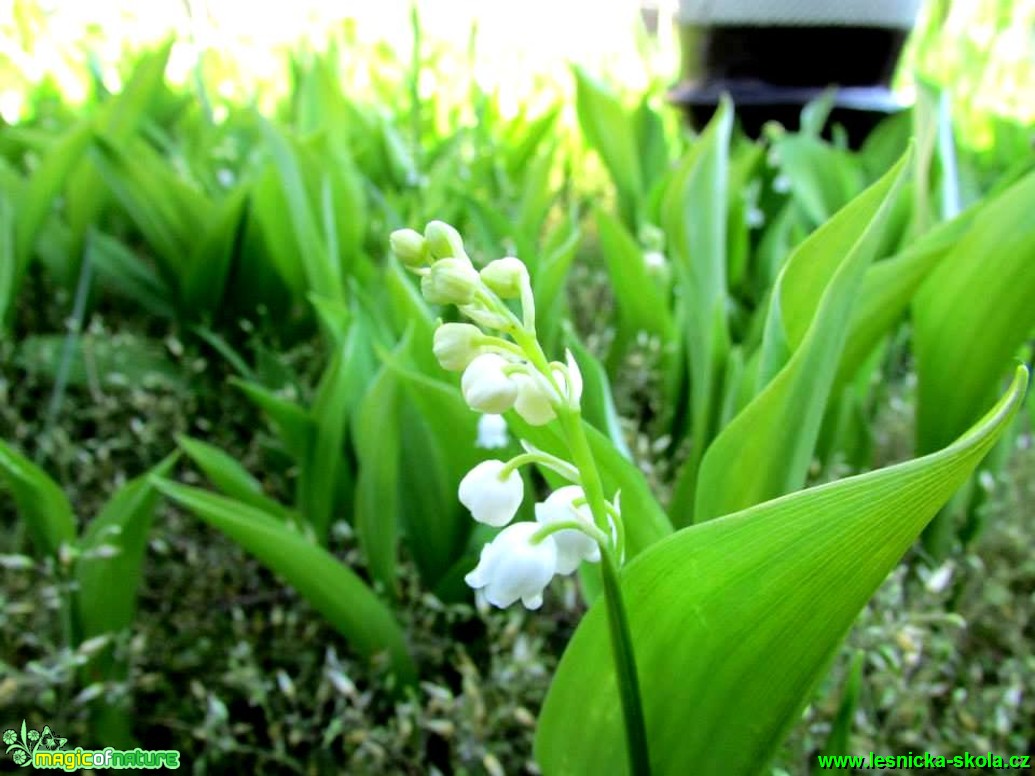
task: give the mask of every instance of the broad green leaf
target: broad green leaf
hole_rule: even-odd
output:
[[[773,149],[779,161],[781,174],[787,176],[794,199],[799,202],[811,222],[817,225],[825,222],[862,190],[864,183],[863,176],[855,159],[847,153],[833,147],[818,138],[802,134],[783,134],[774,144]]]
[[[840,385],[851,379],[868,356],[907,310],[917,290],[969,228],[973,211],[968,211],[967,215],[939,224],[921,238],[913,242],[898,254],[885,260],[874,263],[867,271],[860,297],[853,311],[851,328],[841,358],[836,385]]]
[[[884,227],[902,182],[908,158],[904,158],[896,167],[811,236],[785,265],[773,294],[763,351],[761,392],[715,439],[702,460],[696,494],[695,521],[707,520],[791,492],[803,486],[851,320],[853,302],[858,295],[866,272],[882,239]],[[785,364],[766,354],[789,352]],[[774,377],[766,383],[765,371],[780,366]]]
[[[1021,367],[1008,393],[979,423],[950,446],[924,458],[800,492],[677,532],[634,559],[622,572],[622,586],[638,668],[653,773],[659,776],[693,773],[705,776],[761,772],[800,713],[837,647],[862,608],[937,511],[962,484],[1012,420],[1022,401],[1028,373]],[[627,773],[627,757],[604,605],[599,601],[582,620],[561,661],[540,716],[535,753],[544,774]]]
[[[70,503],[58,484],[39,467],[5,443],[0,440],[0,483],[4,484],[13,497],[19,513],[24,521],[37,551],[41,554],[56,556],[62,544],[75,542],[76,533],[75,521]]]
[[[693,491],[702,455],[716,432],[716,422],[721,400],[721,382],[730,345],[726,267],[729,145],[733,121],[733,107],[725,98],[705,131],[682,161],[665,191],[662,206],[662,225],[666,232],[676,278],[685,301],[686,343],[691,398],[690,423],[692,438],[691,455],[678,479],[670,513],[687,520],[691,509],[683,506],[693,504]]]
[[[232,498],[290,522],[297,518],[282,505],[264,494],[261,483],[256,479],[234,458],[225,452],[207,443],[184,436],[178,436],[177,444],[191,460],[220,491]]]
[[[921,453],[939,448],[973,422],[1006,373],[1007,365],[1035,326],[1035,203],[1035,173],[1030,174],[982,206],[972,225],[916,295],[913,306],[914,344],[918,373],[917,442]]]
[[[155,479],[155,485],[165,495],[235,541],[295,589],[362,655],[369,657],[386,652],[398,681],[408,685],[416,680],[416,668],[407,646],[405,635],[391,612],[359,577],[326,550],[310,542],[275,517],[253,507],[195,488],[187,487],[162,479]]]

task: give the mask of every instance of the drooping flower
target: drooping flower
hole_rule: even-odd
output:
[[[476,521],[495,527],[501,527],[512,521],[523,498],[523,482],[518,472],[513,470],[501,477],[505,463],[498,460],[487,460],[476,465],[462,480],[459,486],[459,499],[463,505],[469,509]]]
[[[480,416],[478,421],[476,447],[484,449],[497,449],[506,447],[510,441],[507,424],[502,415],[488,413]]]
[[[477,356],[466,368],[461,379],[461,389],[465,400],[472,409],[481,412],[499,414],[511,408],[517,398],[518,384],[504,371],[510,362],[496,354],[489,353]]]
[[[574,485],[560,488],[555,491],[543,502],[535,504],[536,521],[543,525],[564,521],[574,521],[582,523],[589,527],[594,527],[592,514],[587,504],[576,506],[574,502],[586,498],[583,489]],[[557,574],[568,574],[574,571],[582,561],[596,562],[600,560],[600,548],[591,537],[576,529],[564,529],[552,534],[558,549]]]
[[[538,372],[533,374],[516,374],[513,379],[518,383],[518,391],[514,406],[515,411],[527,422],[534,426],[544,425],[557,417],[553,405],[555,391]],[[555,372],[555,378],[560,376],[559,372]],[[563,377],[560,382],[563,386]]]
[[[454,227],[447,223],[436,220],[428,223],[425,229],[424,236],[428,250],[435,259],[452,258],[467,258],[461,234]]]
[[[474,589],[483,591],[487,601],[494,606],[504,608],[519,600],[529,609],[538,609],[542,604],[542,592],[557,570],[558,548],[553,538],[548,536],[533,544],[532,538],[540,527],[537,523],[521,522],[509,526],[499,533],[494,540],[483,548],[477,567],[465,576],[465,582]]]

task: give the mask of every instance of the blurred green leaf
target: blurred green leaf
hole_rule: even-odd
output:
[[[917,450],[927,452],[944,445],[976,419],[990,395],[994,395],[1006,374],[1009,363],[1035,326],[1035,201],[1035,172],[983,205],[971,225],[919,291],[913,303],[914,339],[918,379],[917,412]]]
[[[59,485],[40,468],[0,440],[0,481],[5,483],[39,553],[56,557],[62,544],[73,543],[76,537],[75,521],[70,503]]]

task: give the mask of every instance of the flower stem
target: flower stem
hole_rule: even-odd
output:
[[[631,773],[635,776],[649,776],[650,770],[646,730],[630,628],[620,586],[619,567],[612,547],[606,546],[602,548],[601,568],[613,657],[622,708]],[[558,407],[558,416],[565,433],[572,458],[581,475],[583,487],[595,523],[600,530],[609,535],[607,505],[601,480],[582,424],[580,411]]]

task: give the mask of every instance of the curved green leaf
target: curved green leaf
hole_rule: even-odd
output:
[[[927,522],[961,485],[1011,422],[1023,399],[1028,373],[1020,367],[1009,391],[978,425],[937,454],[776,499],[730,516],[681,530],[639,556],[624,569],[622,582],[638,666],[653,772],[657,776],[692,774],[704,776],[760,772],[800,712],[858,612],[917,537]],[[535,751],[544,775],[625,773],[627,758],[604,605],[597,603],[584,618],[563,657],[541,713]]]
[[[37,551],[55,556],[62,544],[74,542],[76,535],[75,521],[70,503],[59,485],[40,468],[0,440],[0,482],[5,482],[26,525]]]
[[[749,405],[718,435],[705,454],[700,469],[694,520],[706,520],[744,508],[803,487],[850,323],[853,304],[859,293],[865,273],[878,248],[887,219],[904,176],[906,157],[881,179],[816,232],[797,250],[783,269],[774,292],[762,350],[761,379],[781,368]]]

